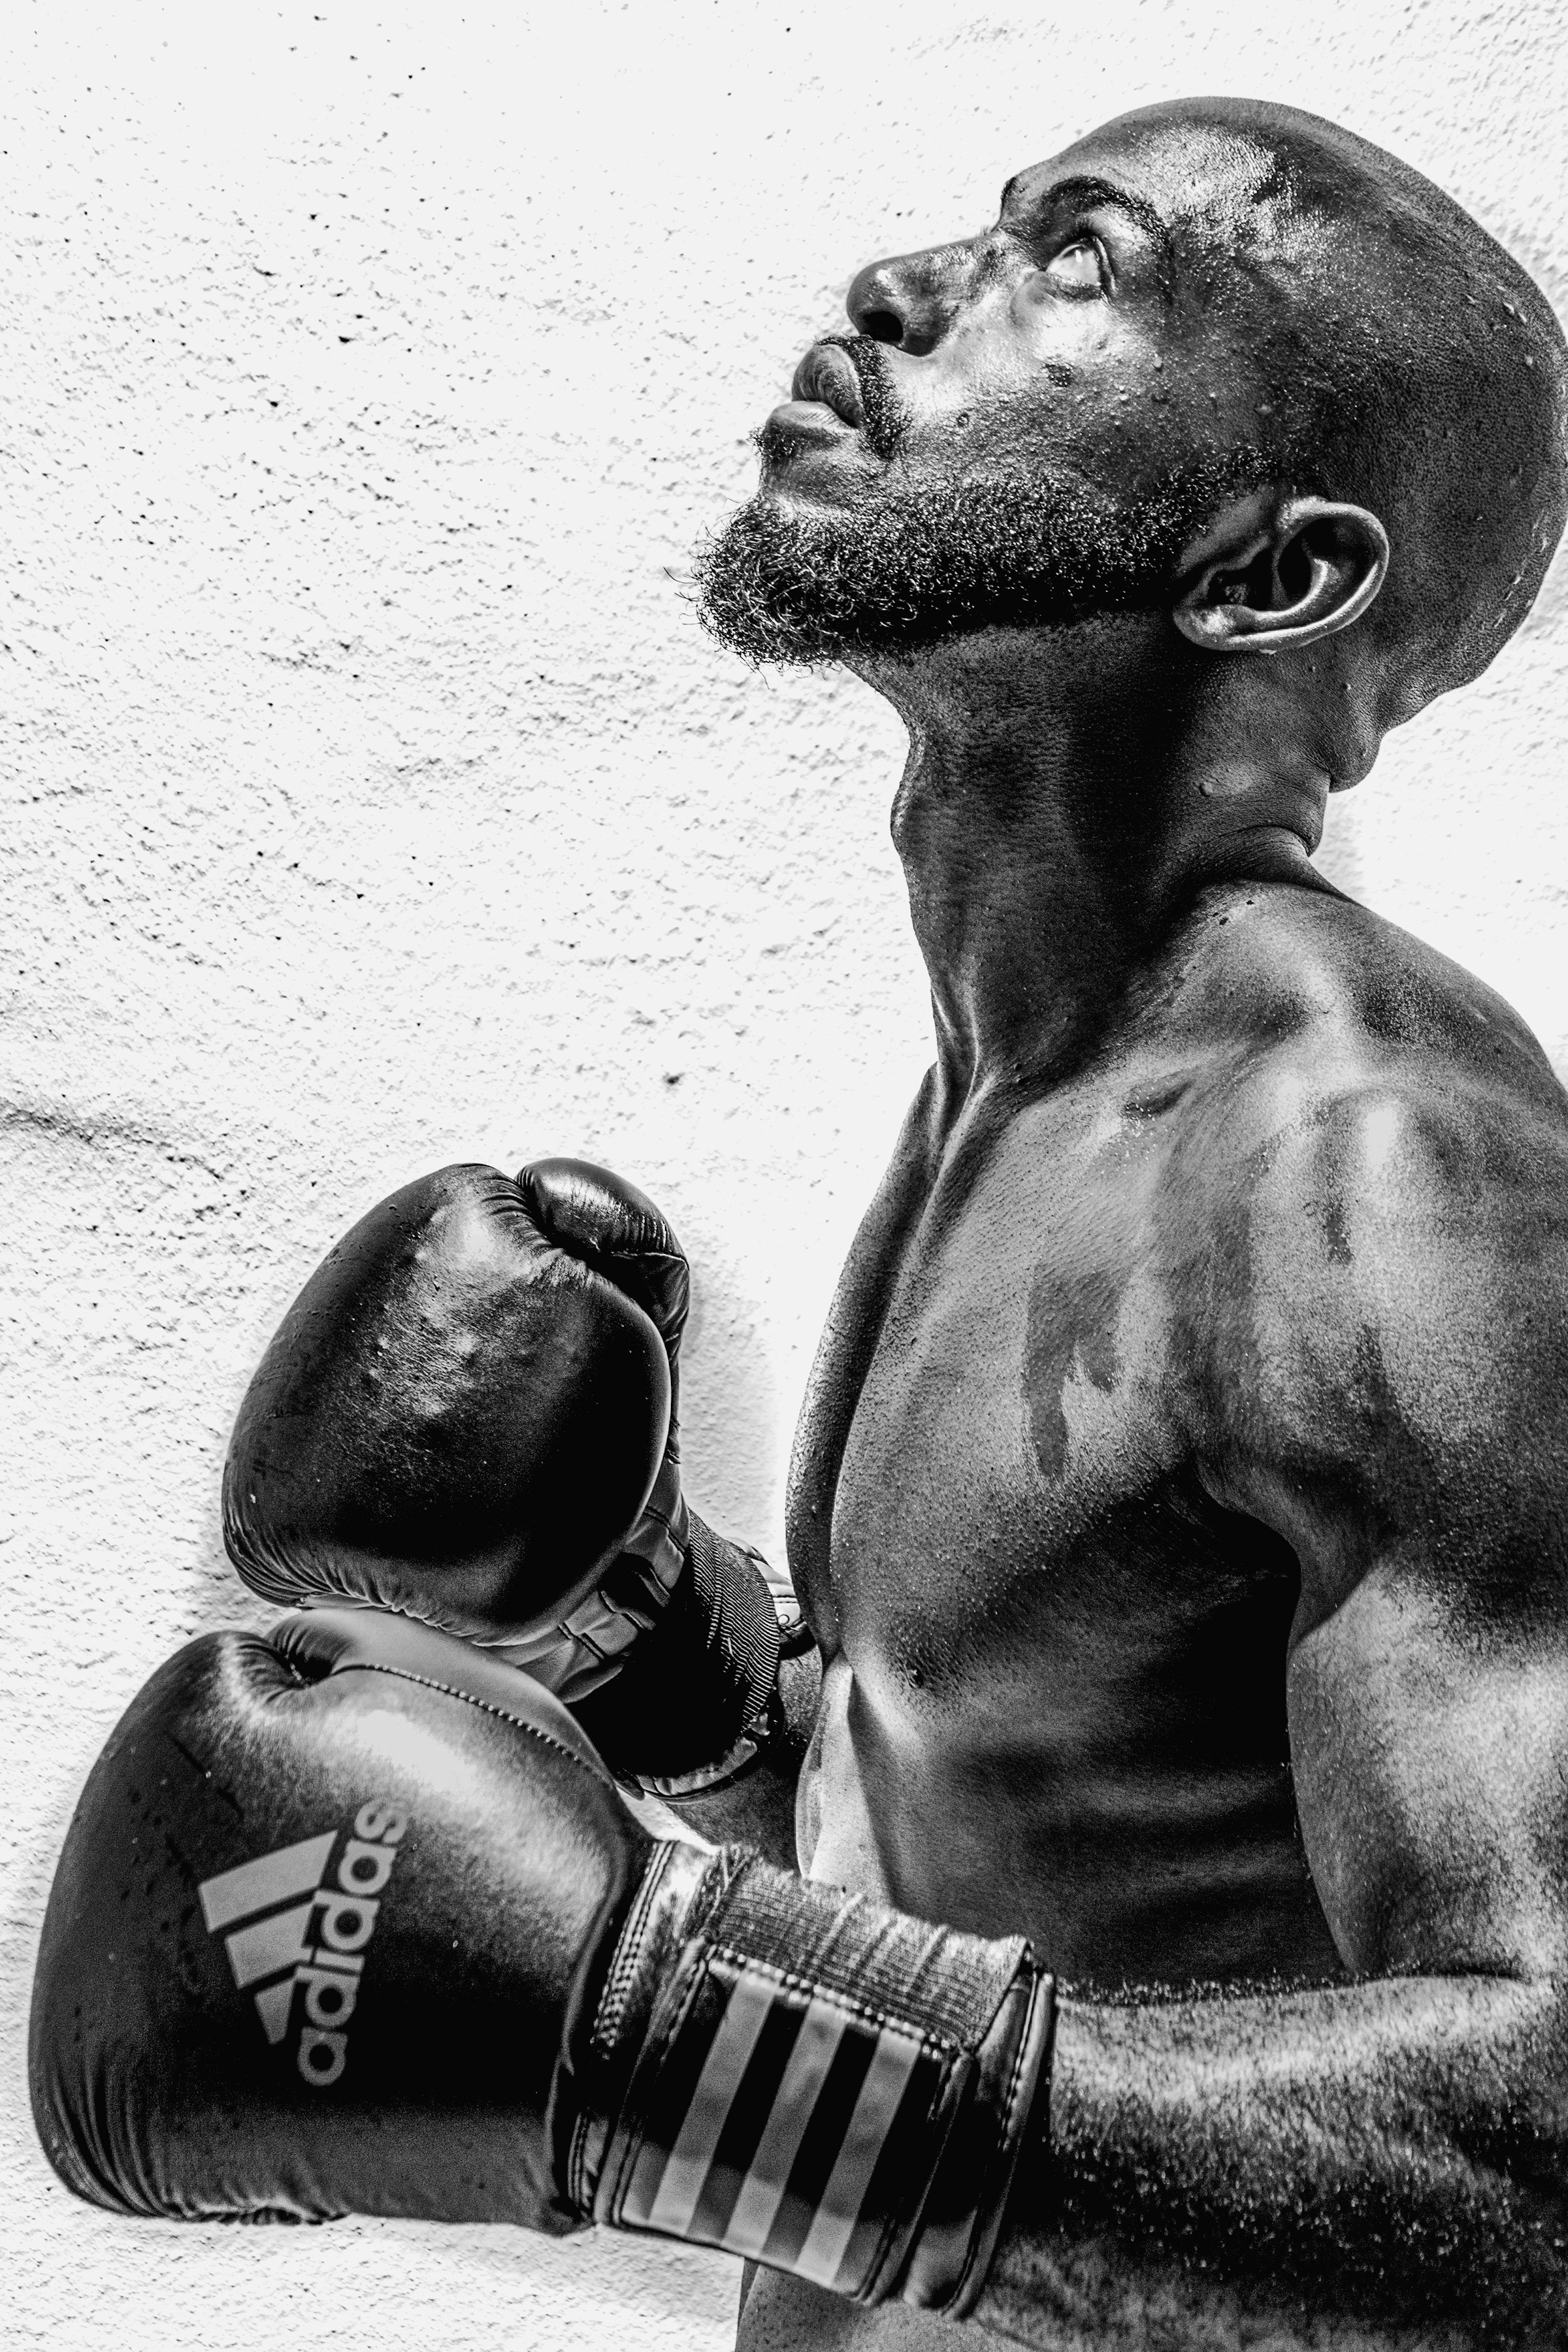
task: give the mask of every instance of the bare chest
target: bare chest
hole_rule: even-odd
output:
[[[1220,1515],[1206,1501],[1194,1470],[1183,1290],[1172,1265],[1163,1196],[1169,1175],[1163,1138],[1133,1121],[1095,1117],[1092,1105],[1033,1108],[970,1150],[952,1148],[882,1262],[879,1279],[841,1342],[862,1359],[858,1381],[824,1383],[802,1451],[838,1449],[828,1534],[816,1572],[847,1655],[884,1705],[931,1715],[955,1700],[973,1717],[980,1685],[1005,1708],[1021,1676],[1038,1700],[1046,1658],[1059,1717],[1111,1662],[1130,1672],[1142,1644],[1164,1659],[1183,1621],[1213,1605],[1230,1569]]]
[[[976,1926],[1024,1925],[1085,1973],[1155,1952],[1219,1974],[1272,1954],[1297,1944],[1302,1914],[1317,1912],[1293,1847],[1284,1707],[1285,1643],[1296,1591],[1293,1562],[1275,1538],[1212,1501],[1198,1473],[1190,1281],[1165,1198],[1172,1177],[1166,1139],[1130,1124],[1039,1107],[972,1152],[952,1151],[885,1237],[875,1280],[853,1265],[797,1450],[798,1486],[816,1505],[795,1570],[830,1657],[811,1786],[817,1867],[933,1915]]]

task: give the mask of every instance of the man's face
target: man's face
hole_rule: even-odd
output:
[[[1270,161],[1262,144],[1198,121],[1142,117],[1114,125],[1008,183],[996,225],[976,237],[873,265],[856,279],[847,302],[855,332],[815,345],[797,368],[793,394],[762,429],[762,487],[702,561],[704,604],[719,635],[750,655],[805,661],[865,652],[903,653],[986,625],[1062,625],[1107,611],[1156,607],[1167,598],[1178,551],[1227,492],[1268,478],[1268,408],[1258,394],[1242,324],[1248,307],[1236,247]]]

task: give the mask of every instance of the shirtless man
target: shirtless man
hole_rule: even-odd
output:
[[[1568,1105],[1539,1045],[1477,981],[1336,892],[1312,867],[1328,793],[1363,779],[1384,730],[1482,668],[1530,606],[1563,520],[1562,338],[1523,274],[1437,193],[1363,142],[1283,110],[1211,101],[1134,114],[1010,182],[994,229],[864,270],[847,299],[855,336],[810,353],[763,437],[763,489],[710,561],[710,605],[723,635],[756,654],[845,659],[896,705],[911,735],[892,821],[931,988],[938,1051],[840,1284],[799,1430],[789,1514],[790,1566],[826,1661],[821,1711],[801,1789],[801,1868],[966,1927],[1024,1927],[1073,1990],[1056,2043],[1056,2179],[999,2257],[990,2315],[1040,2345],[1311,2343],[1499,2340],[1502,2312],[1529,2313],[1550,2342],[1567,2326],[1568,1548],[1563,1508],[1568,1370]],[[759,2273],[740,2330],[745,2352],[861,2340],[815,2289]]]
[[[1328,886],[1311,866],[1328,792],[1362,780],[1386,729],[1481,671],[1530,607],[1563,522],[1568,357],[1545,302],[1513,262],[1426,181],[1352,136],[1288,110],[1213,100],[1130,115],[1013,180],[982,236],[867,268],[850,289],[851,334],[815,346],[762,436],[763,488],[705,559],[705,604],[721,637],[758,658],[845,661],[896,705],[911,738],[892,820],[931,987],[938,1051],[841,1280],[799,1430],[789,1514],[789,1564],[825,1666],[795,1813],[804,1874],[990,1938],[1022,1931],[1059,1981],[1047,2146],[1026,2148],[974,2324],[1055,2352],[1152,2347],[1474,2347],[1568,2337],[1568,1559],[1560,1432],[1568,1371],[1568,1104],[1539,1045],[1489,991]],[[748,2273],[740,2352],[954,2342],[952,2322],[893,2303],[868,2310],[786,2269]]]

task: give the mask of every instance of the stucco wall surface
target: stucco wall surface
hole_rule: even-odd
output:
[[[775,1546],[792,1417],[837,1267],[928,1051],[925,1002],[885,822],[901,739],[887,710],[847,679],[754,676],[699,633],[683,567],[752,478],[747,438],[863,259],[982,225],[1008,173],[1123,107],[1197,89],[1271,93],[1348,121],[1446,182],[1568,303],[1568,96],[1555,7],[1342,1],[1269,11],[1104,0],[1091,9],[645,0],[643,5],[212,9],[12,3],[0,35],[4,757],[5,1597],[0,1722],[0,2259],[6,2341],[79,2347],[716,2347],[729,2340],[731,2266],[634,2244],[358,2223],[292,2232],[120,2226],[74,2203],[46,2171],[26,2120],[23,2047],[32,1956],[55,1853],[89,1759],[143,1676],[193,1631],[265,1617],[227,1572],[217,1533],[219,1465],[234,1406],[275,1318],[332,1236],[384,1191],[443,1160],[577,1150],[625,1169],[667,1205],[698,1270],[687,1394],[691,1492],[720,1523]],[[1555,586],[1484,682],[1392,740],[1372,781],[1334,808],[1323,861],[1339,880],[1483,973],[1568,1058],[1562,595]]]

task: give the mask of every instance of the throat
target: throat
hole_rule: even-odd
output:
[[[1090,647],[1089,629],[1062,633],[1073,646],[1001,631],[944,647],[918,665],[864,667],[861,673],[897,707],[910,731],[910,751],[892,811],[892,836],[904,867],[913,926],[930,976],[940,1055],[947,1076],[968,1095],[989,1077],[1041,1077],[1079,1067],[1120,1024],[1200,889],[1223,879],[1323,886],[1309,862],[1321,818],[1321,793],[1301,793],[1286,779],[1250,770],[1247,787],[1215,790],[1214,748],[1195,721],[1189,688],[1143,646],[1123,642],[1136,628],[1126,617],[1105,626],[1112,642]]]
[[[988,1076],[1018,1077],[1076,1066],[1116,1020],[1132,975],[1152,953],[1167,917],[1158,811],[1145,808],[1133,816],[1130,791],[1099,802],[1052,761],[1016,756],[1012,746],[963,747],[916,737],[896,801],[891,829],[905,871],[913,929],[929,974],[941,1058],[969,1092]]]

